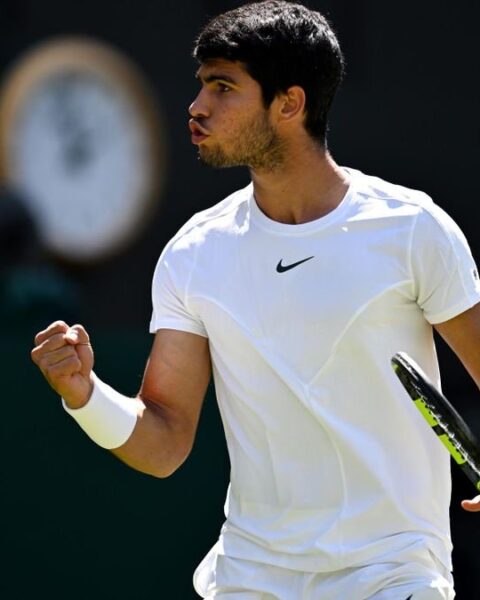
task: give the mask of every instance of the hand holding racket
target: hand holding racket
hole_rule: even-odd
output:
[[[436,388],[428,377],[414,361],[406,353],[400,352],[394,355],[391,360],[392,366],[400,381],[418,409],[439,439],[448,450],[456,462],[480,492],[480,446],[466,423],[441,392]],[[462,507],[466,510],[474,512],[480,511],[480,495],[471,500],[463,500]]]

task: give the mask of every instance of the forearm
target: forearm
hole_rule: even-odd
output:
[[[189,426],[177,415],[161,404],[136,397],[138,415],[134,430],[131,435],[124,444],[117,448],[111,449],[113,454],[129,466],[144,473],[161,478],[167,477],[180,467],[189,455],[192,445],[194,434]]]
[[[192,428],[187,425],[186,420],[166,405],[143,398],[129,398],[121,394],[93,375],[94,386],[89,401],[83,406],[72,410],[64,400],[65,408],[92,440],[102,447],[109,450],[122,461],[139,471],[159,477],[166,477],[175,471],[187,457],[191,447]]]

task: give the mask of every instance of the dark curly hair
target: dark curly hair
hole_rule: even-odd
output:
[[[336,91],[344,75],[345,62],[338,41],[327,20],[322,14],[299,4],[281,0],[268,0],[248,4],[221,14],[209,21],[196,39],[193,54],[194,58],[202,63],[210,59],[219,58],[243,63],[250,76],[258,82],[262,90],[264,105],[267,109],[277,94],[287,91],[290,86],[297,85],[304,89],[306,96],[305,128],[311,136],[325,146],[328,123],[328,114]]]

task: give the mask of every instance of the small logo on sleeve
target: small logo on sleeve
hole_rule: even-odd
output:
[[[480,291],[480,279],[478,271],[476,267],[473,267],[471,271],[474,283],[475,283],[475,289],[478,291]]]

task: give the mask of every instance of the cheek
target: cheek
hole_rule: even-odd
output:
[[[233,132],[241,131],[243,127],[239,121],[228,114],[218,114],[217,117],[215,126],[218,134],[223,137],[226,136],[231,136]]]

